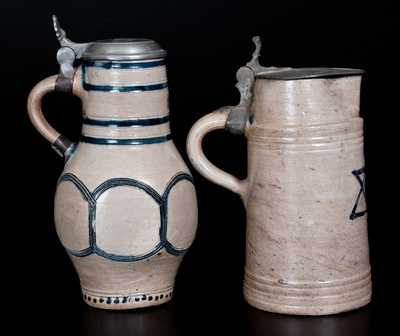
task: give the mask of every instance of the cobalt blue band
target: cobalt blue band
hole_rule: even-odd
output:
[[[101,85],[87,84],[84,79],[83,86],[83,87],[86,91],[90,91],[113,92],[119,92],[123,93],[128,92],[134,92],[151,91],[164,89],[168,86],[166,82],[162,83],[143,85],[123,86]]]
[[[126,62],[104,61],[84,61],[84,66],[89,67],[94,67],[106,69],[132,69],[151,68],[165,65],[165,60],[156,60],[158,61],[138,62]]]
[[[176,247],[168,241],[167,236],[168,212],[168,198],[171,191],[178,182],[185,180],[193,183],[192,176],[184,172],[180,172],[173,177],[168,183],[162,195],[150,186],[140,181],[129,178],[113,178],[105,181],[98,186],[91,192],[79,178],[71,173],[66,173],[60,177],[58,184],[68,182],[72,183],[79,191],[83,199],[87,201],[89,210],[88,223],[89,239],[87,248],[80,250],[73,250],[65,246],[67,252],[76,257],[85,257],[92,254],[95,254],[110,260],[124,262],[130,262],[139,261],[150,257],[154,255],[164,248],[169,253],[176,256],[183,255],[187,250],[187,248],[182,249]],[[160,213],[160,222],[159,235],[160,241],[149,251],[140,255],[117,255],[106,251],[102,249],[97,245],[96,236],[96,208],[98,199],[106,190],[123,186],[140,189],[150,196],[158,205]]]
[[[122,139],[117,139],[99,138],[82,135],[81,138],[81,142],[99,145],[141,145],[161,143],[171,140],[172,138],[171,134],[167,134],[167,135],[145,138]]]
[[[153,84],[133,85],[124,86],[106,85],[99,85],[91,84],[86,82],[86,67],[85,62],[82,66],[82,84],[83,88],[87,91],[113,92],[115,93],[118,92],[124,93],[129,92],[137,92],[148,91],[161,90],[167,88],[168,86],[167,82]]]
[[[363,168],[357,169],[352,171],[353,176],[356,178],[360,186],[360,189],[357,196],[349,218],[351,219],[349,220],[354,220],[365,215],[367,213],[367,209],[358,210],[360,209],[358,209],[361,198],[362,197],[366,198],[365,189],[365,167],[361,167]]]
[[[153,118],[143,119],[139,119],[111,120],[107,120],[97,119],[85,118],[82,123],[86,125],[97,126],[102,126],[107,127],[112,126],[119,127],[142,126],[150,126],[163,124],[169,122],[169,117],[167,114],[166,116]]]

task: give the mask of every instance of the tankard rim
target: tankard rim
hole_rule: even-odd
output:
[[[322,67],[306,67],[302,68],[295,68],[282,70],[261,72],[256,75],[257,79],[287,80],[314,79],[335,78],[353,76],[360,76],[366,73],[364,69],[350,68],[344,68]]]

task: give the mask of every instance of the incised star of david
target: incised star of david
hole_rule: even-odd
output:
[[[360,189],[355,201],[352,211],[350,215],[350,219],[353,220],[360,217],[365,215],[368,211],[365,209],[361,211],[358,211],[359,203],[363,196],[365,200],[365,170],[363,166],[361,169],[356,170],[352,171],[352,173],[360,184]]]

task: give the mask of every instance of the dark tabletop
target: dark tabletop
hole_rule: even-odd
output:
[[[309,336],[318,335],[363,336],[372,334],[371,323],[371,309],[367,307],[353,312],[334,316],[316,317],[297,317],[269,313],[258,310],[247,305],[242,307],[224,307],[220,306],[204,310],[203,313],[194,311],[190,305],[182,307],[176,302],[172,302],[161,307],[128,312],[115,312],[105,311],[84,307],[80,312],[81,321],[76,322],[76,330],[85,335],[150,335],[154,336],[161,335],[191,335],[226,334],[249,335],[305,335]]]
[[[44,297],[42,302],[31,308],[14,312],[21,322],[17,324],[17,330],[34,334],[69,335],[94,335],[98,336],[107,335],[147,335],[151,336],[186,335],[273,335],[338,336],[348,336],[385,335],[384,331],[390,322],[385,314],[381,314],[376,304],[371,304],[361,309],[337,315],[314,317],[290,316],[264,312],[247,305],[244,301],[233,302],[231,299],[226,302],[220,301],[214,295],[197,297],[176,297],[171,302],[161,306],[127,311],[113,311],[101,310],[87,306],[81,301],[79,296],[73,295],[67,298],[51,303],[50,297]]]

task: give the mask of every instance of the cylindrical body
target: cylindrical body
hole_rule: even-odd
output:
[[[107,309],[126,309],[161,304],[171,299],[176,274],[184,254],[193,241],[197,225],[197,204],[192,178],[188,169],[172,142],[169,124],[168,95],[166,72],[164,58],[140,60],[107,60],[85,59],[76,72],[73,81],[73,93],[81,98],[83,106],[83,118],[82,137],[68,159],[58,183],[55,199],[55,222],[58,235],[79,274],[84,301],[90,305]]]
[[[240,195],[247,210],[246,259],[244,282],[244,296],[248,303],[260,309],[278,313],[304,315],[326,315],[352,310],[368,303],[371,298],[371,281],[367,229],[363,144],[363,122],[359,115],[360,89],[362,70],[345,68],[266,68],[259,65],[258,58],[261,46],[259,37],[254,37],[255,49],[251,61],[237,71],[237,87],[241,95],[239,104],[218,109],[197,121],[190,131],[187,142],[188,155],[193,165],[204,177]],[[203,153],[201,143],[206,133],[217,129],[225,129],[235,134],[245,134],[248,141],[248,175],[246,179],[240,180],[212,164]]]
[[[248,172],[246,206],[247,210],[247,234],[244,291],[246,300],[253,306],[268,311],[291,314],[314,315],[332,314],[357,308],[370,302],[371,288],[364,186],[363,124],[359,114],[359,98],[361,75],[344,77],[283,80],[257,78],[255,84],[250,123],[246,133],[248,141]]]

